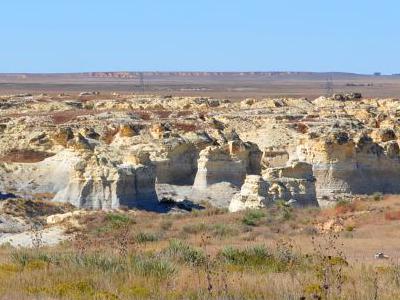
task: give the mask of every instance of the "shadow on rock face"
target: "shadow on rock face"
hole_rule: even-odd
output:
[[[160,213],[167,213],[175,211],[177,212],[182,211],[187,211],[189,212],[193,210],[201,210],[205,209],[205,207],[201,205],[197,204],[192,201],[186,199],[182,201],[164,200],[156,204],[152,203],[152,205],[148,205],[151,203],[145,204],[136,205],[135,209],[143,210]]]
[[[9,193],[4,194],[0,192],[0,200],[13,199],[18,197],[15,194]]]

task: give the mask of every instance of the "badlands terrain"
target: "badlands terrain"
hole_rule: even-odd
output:
[[[336,93],[330,96],[306,97],[218,97],[177,95],[66,91],[57,93],[21,93],[0,95],[0,297],[8,299],[281,299],[395,299],[400,296],[399,236],[400,194],[400,108],[398,99],[391,97],[365,97],[359,92]]]

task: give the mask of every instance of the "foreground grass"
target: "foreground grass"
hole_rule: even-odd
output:
[[[193,213],[161,216],[152,214],[130,212],[124,213],[97,213],[81,219],[85,229],[77,232],[75,240],[53,248],[17,249],[5,246],[0,249],[0,298],[5,299],[400,299],[400,265],[395,261],[370,262],[350,259],[343,244],[351,239],[347,233],[318,235],[311,229],[313,222],[322,214],[315,210],[292,210],[277,207],[264,211],[249,211],[231,215],[224,211],[213,209]],[[393,226],[394,222],[385,220],[383,211],[382,220]],[[357,225],[351,235],[358,235]]]

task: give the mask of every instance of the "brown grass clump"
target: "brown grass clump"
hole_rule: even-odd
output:
[[[353,201],[341,200],[338,201],[335,207],[335,211],[336,215],[340,215],[353,212],[362,210],[366,208],[365,202],[357,199]]]
[[[308,127],[308,126],[303,123],[296,123],[295,126],[296,131],[298,131],[298,132],[303,134],[307,133],[309,128]]]
[[[178,117],[184,117],[189,116],[193,114],[193,111],[189,110],[180,110],[182,111],[178,111],[176,115]]]
[[[180,131],[187,132],[194,132],[198,129],[196,125],[197,124],[185,123],[176,123],[172,125],[174,128]]]
[[[101,138],[105,143],[109,145],[110,144],[113,142],[114,138],[117,134],[119,132],[119,128],[108,128],[102,133]]]
[[[54,124],[59,125],[67,123],[71,121],[80,116],[87,115],[93,115],[97,113],[92,110],[82,109],[78,109],[80,110],[71,110],[55,112],[51,114]]]
[[[151,114],[145,111],[135,111],[135,112],[142,120],[147,121],[151,120]]]
[[[166,110],[152,110],[151,113],[152,113],[157,116],[157,117],[161,119],[165,119],[167,118],[171,115],[172,111]]]
[[[385,219],[391,221],[400,220],[400,210],[396,210],[398,211],[389,211],[385,213]]]
[[[33,150],[23,149],[12,149],[0,158],[0,161],[10,163],[34,163],[42,161],[45,159],[55,155],[52,153],[46,152]]]
[[[42,216],[46,216],[56,214],[65,213],[73,210],[74,208],[71,204],[57,203],[49,201],[41,200],[37,200],[13,199],[9,199],[3,202],[2,213],[3,213],[18,217],[22,217],[33,218]]]

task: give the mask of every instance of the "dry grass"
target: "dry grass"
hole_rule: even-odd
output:
[[[45,159],[54,155],[53,153],[44,152],[40,151],[23,149],[12,149],[0,158],[1,163],[2,162],[13,163],[34,163],[39,162]]]
[[[100,212],[80,218],[81,224],[85,225],[74,241],[51,248],[43,248],[31,250],[18,250],[7,247],[0,248],[0,297],[7,299],[266,299],[398,299],[400,295],[400,275],[399,254],[400,222],[385,219],[386,213],[400,205],[399,197],[388,197],[381,201],[361,200],[343,213],[343,217],[351,218],[356,229],[335,234],[318,234],[312,230],[316,224],[338,216],[339,212],[333,208],[331,214],[314,209],[284,209],[279,206],[270,208],[261,212],[243,212],[230,214],[223,210],[210,208],[186,214],[160,215],[155,213],[134,211],[120,212]],[[390,256],[390,260],[373,260],[376,251],[382,251]]]
[[[73,206],[69,204],[63,203],[58,203],[42,200],[37,200],[13,199],[3,200],[1,208],[1,213],[3,213],[17,217],[29,218],[33,218],[42,216],[46,216],[56,214],[65,213],[73,210]]]
[[[104,131],[102,135],[102,139],[105,143],[109,145],[110,144],[113,142],[114,138],[119,131],[119,128],[106,128],[108,129]]]
[[[69,110],[57,112],[52,113],[51,116],[53,120],[54,124],[58,125],[67,123],[72,121],[76,118],[80,116],[87,115],[94,115],[98,113],[92,110],[80,109],[78,110]]]
[[[175,129],[180,131],[187,132],[194,132],[199,129],[198,128],[196,125],[197,124],[186,123],[182,123],[183,122],[179,123],[174,123],[173,126]]]

